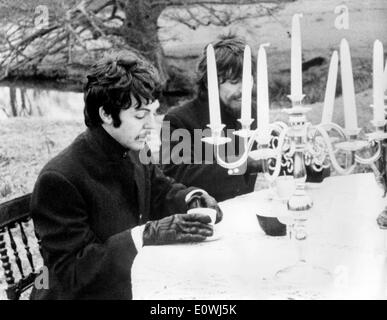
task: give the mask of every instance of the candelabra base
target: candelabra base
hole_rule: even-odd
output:
[[[332,273],[324,268],[310,264],[304,261],[299,261],[297,264],[287,267],[281,270],[276,273],[275,278],[279,281],[290,285],[313,286],[328,285],[333,279]]]

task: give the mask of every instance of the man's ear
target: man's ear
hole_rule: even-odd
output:
[[[103,124],[106,124],[111,125],[113,122],[112,116],[109,114],[107,114],[102,105],[99,109],[99,115],[101,119],[103,122]]]

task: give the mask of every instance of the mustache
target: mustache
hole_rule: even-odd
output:
[[[136,139],[145,139],[149,138],[149,137],[151,134],[151,130],[146,130],[146,131],[136,136]]]
[[[237,93],[230,96],[231,101],[232,100],[238,100],[242,98],[242,93]]]

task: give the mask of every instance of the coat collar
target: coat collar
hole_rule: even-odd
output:
[[[134,180],[137,187],[136,193],[137,199],[138,210],[141,215],[140,219],[147,221],[149,214],[149,210],[147,207],[147,203],[149,199],[146,199],[147,189],[146,190],[147,178],[144,168],[139,159],[139,152],[128,149],[124,147],[108,134],[104,128],[100,126],[101,127],[88,128],[86,132],[86,136],[89,141],[91,146],[96,150],[99,155],[102,154],[107,157],[108,161],[106,161],[102,170],[106,171],[110,167],[112,172],[119,172],[119,176],[116,178],[127,182],[131,180]]]
[[[99,126],[94,128],[88,128],[86,132],[87,137],[92,144],[97,145],[100,150],[108,157],[114,159],[126,158],[129,151],[129,149],[125,148],[110,135],[102,126]]]

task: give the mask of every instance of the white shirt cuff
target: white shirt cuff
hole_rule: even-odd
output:
[[[134,243],[137,250],[138,252],[143,246],[143,232],[145,227],[145,223],[144,225],[137,226],[131,229],[131,235]]]
[[[190,191],[185,197],[185,202],[188,203],[188,202],[194,194],[199,193],[203,194],[207,194],[208,196],[208,194],[205,190],[201,189],[197,189]]]

